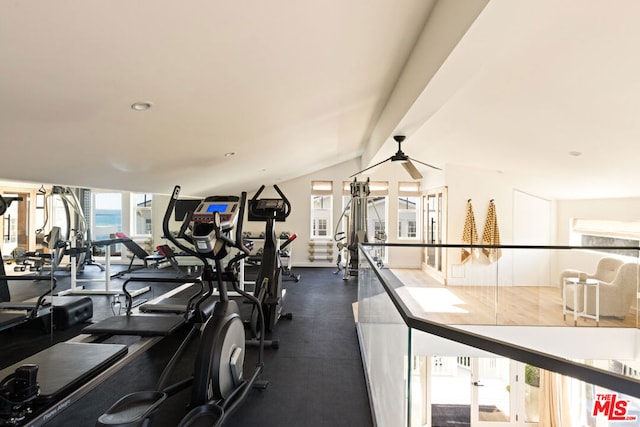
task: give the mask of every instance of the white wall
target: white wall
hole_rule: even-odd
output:
[[[446,184],[448,188],[448,220],[447,243],[462,243],[462,239],[466,214],[467,199],[471,199],[478,233],[478,239],[482,240],[482,233],[486,219],[490,200],[493,199],[496,207],[501,243],[506,244],[513,242],[512,218],[513,214],[513,187],[507,178],[502,174],[497,172],[447,164],[446,169]],[[511,254],[507,251],[503,251],[503,256],[498,260],[499,273],[496,268],[496,264],[491,264],[485,256],[481,255],[477,259],[461,264],[461,249],[450,249],[448,256],[449,267],[455,270],[456,274],[449,274],[447,283],[452,285],[465,284],[471,280],[476,283],[493,283],[497,280],[510,282],[512,277],[511,260]]]
[[[551,235],[553,227],[551,225],[551,201],[515,190],[513,190],[513,238],[512,243],[519,245],[534,245],[547,246],[552,244]],[[552,283],[550,271],[553,254],[547,250],[523,250],[515,249],[513,253],[513,265],[514,285],[547,286]]]

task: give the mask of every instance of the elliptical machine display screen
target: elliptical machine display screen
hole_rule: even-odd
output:
[[[240,198],[235,196],[214,196],[207,198],[201,203],[193,214],[191,219],[192,225],[192,235],[197,251],[201,253],[206,253],[213,252],[215,256],[224,246],[223,242],[217,240],[216,233],[216,228],[223,232],[228,232],[233,229],[238,219],[238,215]],[[219,224],[213,223],[219,220]]]
[[[227,210],[228,204],[216,204],[212,203],[207,206],[207,212],[224,212]]]
[[[214,213],[217,212],[220,214],[221,226],[221,231],[227,231],[232,229],[235,225],[237,221],[239,202],[239,197],[233,196],[213,196],[205,199],[194,212],[192,218],[193,222],[205,223],[213,221]]]

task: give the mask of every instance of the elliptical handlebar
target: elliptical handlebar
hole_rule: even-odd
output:
[[[259,189],[252,198],[250,202],[252,203],[256,203],[255,202],[260,194],[261,194],[266,187],[264,186],[266,185],[261,185],[261,187]]]
[[[284,202],[286,206],[284,217],[285,218],[289,216],[291,212],[291,205],[289,201],[284,194],[279,188],[277,185],[274,185],[274,188],[281,197]]]
[[[250,249],[245,246],[243,242],[243,224],[246,204],[247,194],[246,192],[241,192],[241,202],[239,208],[238,218],[238,222],[236,226],[236,238],[234,247],[242,251],[246,256],[250,255]]]
[[[163,232],[166,238],[167,238],[180,249],[190,254],[202,259],[203,257],[193,249],[188,247],[184,245],[175,238],[171,232],[169,228],[169,222],[172,214],[181,189],[180,185],[176,185],[173,191],[163,218]],[[190,215],[189,217],[186,219],[190,219]]]

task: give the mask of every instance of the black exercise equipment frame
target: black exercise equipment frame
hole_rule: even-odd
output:
[[[291,203],[277,185],[272,185],[280,197],[279,199],[271,198],[258,199],[266,187],[262,185],[248,203],[248,221],[265,221],[264,244],[262,250],[262,256],[255,282],[254,294],[262,303],[262,309],[266,323],[266,330],[272,333],[280,316],[292,320],[293,314],[283,312],[284,300],[282,286],[282,262],[280,256],[280,250],[284,249],[293,239],[288,239],[282,247],[278,248],[275,229],[275,222],[284,222],[291,212]],[[251,327],[255,329],[255,317],[252,312]]]
[[[176,185],[163,219],[163,232],[174,245],[188,254],[197,257],[203,264],[202,282],[207,285],[207,291],[195,303],[196,307],[214,293],[214,282],[217,286],[219,299],[213,308],[213,314],[207,319],[196,309],[191,329],[161,374],[155,390],[131,394],[121,399],[99,418],[97,426],[115,425],[122,426],[146,426],[152,424],[152,418],[154,413],[168,397],[190,386],[192,387],[191,400],[187,413],[181,421],[180,426],[190,426],[202,419],[212,420],[210,425],[220,426],[225,420],[227,416],[239,407],[253,387],[265,388],[267,383],[258,380],[264,368],[263,354],[264,340],[261,339],[257,363],[250,379],[244,380],[240,374],[240,382],[229,392],[218,389],[218,371],[222,348],[228,330],[233,327],[232,322],[239,322],[239,315],[235,301],[229,301],[226,282],[231,282],[234,290],[257,306],[262,314],[260,304],[256,298],[240,289],[235,274],[235,265],[249,254],[249,250],[242,244],[242,220],[246,203],[246,192],[241,195],[235,241],[224,235],[219,225],[219,214],[215,213],[213,221],[216,239],[224,243],[220,250],[204,254],[195,250],[194,238],[186,232],[194,212],[189,212],[177,236],[172,234],[168,225],[180,192],[180,187]],[[200,339],[193,375],[168,386],[168,381],[192,340],[199,335]],[[226,257],[229,246],[240,250],[223,269],[222,259]],[[133,418],[127,414],[132,405],[142,409]],[[127,295],[127,307],[129,313],[131,305],[131,298]],[[190,247],[177,240],[180,238],[194,247]],[[214,260],[215,270],[209,261]],[[125,422],[118,421],[125,418]]]

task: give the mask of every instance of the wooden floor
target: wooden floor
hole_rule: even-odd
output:
[[[427,320],[447,324],[473,324],[539,326],[574,326],[573,314],[570,312],[563,318],[561,290],[557,287],[523,286],[501,286],[497,288],[492,286],[444,286],[435,281],[422,270],[414,269],[392,269],[393,274],[406,286],[397,290],[405,302],[415,315],[423,317]],[[633,307],[624,320],[600,316],[599,327],[637,327],[637,314]],[[597,321],[578,317],[577,327],[595,327]]]

